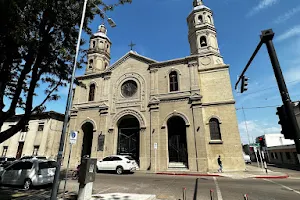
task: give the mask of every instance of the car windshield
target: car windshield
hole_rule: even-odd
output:
[[[130,160],[134,160],[132,157],[128,156],[124,158],[126,158],[126,159]]]
[[[6,158],[2,157],[1,156],[0,161],[5,161],[5,159]]]

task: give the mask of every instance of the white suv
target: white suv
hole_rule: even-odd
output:
[[[139,168],[136,162],[133,158],[129,156],[113,155],[111,156],[106,157],[101,161],[97,161],[97,170],[100,171],[108,171],[115,170],[117,174],[121,174],[125,171],[133,172]]]

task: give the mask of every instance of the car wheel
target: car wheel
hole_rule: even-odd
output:
[[[24,182],[23,189],[25,190],[29,190],[32,185],[32,183],[30,179],[26,179]]]
[[[116,173],[120,175],[121,174],[123,173],[123,167],[122,166],[118,166],[116,169]]]

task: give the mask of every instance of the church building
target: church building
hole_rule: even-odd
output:
[[[110,155],[130,155],[138,162],[140,170],[161,171],[188,171],[209,172],[218,170],[217,158],[220,154],[225,171],[240,170],[245,169],[235,107],[235,101],[233,96],[229,72],[229,65],[225,64],[219,50],[216,31],[212,10],[203,4],[202,0],[194,0],[192,10],[187,18],[190,53],[184,57],[165,61],[157,61],[131,50],[113,64],[110,63],[110,54],[112,43],[108,36],[104,25],[100,25],[98,30],[90,39],[90,44],[87,57],[88,63],[84,75],[76,78],[87,87],[76,87],[74,95],[69,126],[69,131],[78,131],[78,138],[76,144],[72,148],[70,164],[74,168],[80,163],[81,157],[86,155],[99,160]],[[69,152],[68,137],[66,141],[65,152]],[[65,153],[64,166],[66,166],[67,158],[67,153]]]

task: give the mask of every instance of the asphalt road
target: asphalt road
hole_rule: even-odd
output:
[[[211,200],[210,195],[210,190],[213,190],[213,200],[242,200],[244,194],[248,194],[250,200],[300,200],[300,178],[278,179],[236,179],[216,177],[198,177],[197,200]],[[93,193],[127,193],[150,194],[155,194],[157,199],[168,200],[182,200],[183,188],[186,188],[186,200],[194,200],[195,186],[197,177],[185,176],[173,176],[149,174],[138,172],[134,174],[127,174],[121,175],[100,173],[96,175],[96,179],[93,188]],[[50,194],[50,188],[48,187],[26,191],[18,190],[17,188],[1,187],[0,190],[0,200],[10,199],[29,200],[39,200],[48,199]],[[78,184],[76,180],[68,180],[67,190],[72,191],[78,191]]]
[[[248,194],[251,200],[300,200],[300,179],[276,179],[272,180],[260,179],[234,179],[217,177],[199,177],[198,179],[197,200],[210,200],[210,190],[214,190],[214,200],[234,200],[243,199],[243,194]],[[182,191],[184,187],[186,190],[187,200],[193,199],[195,190],[196,177],[182,176],[170,176],[137,173],[126,175],[104,174],[97,174],[96,180],[94,184],[94,193],[114,193],[118,192],[125,193],[156,194],[158,199],[166,199],[175,200],[182,199]]]

